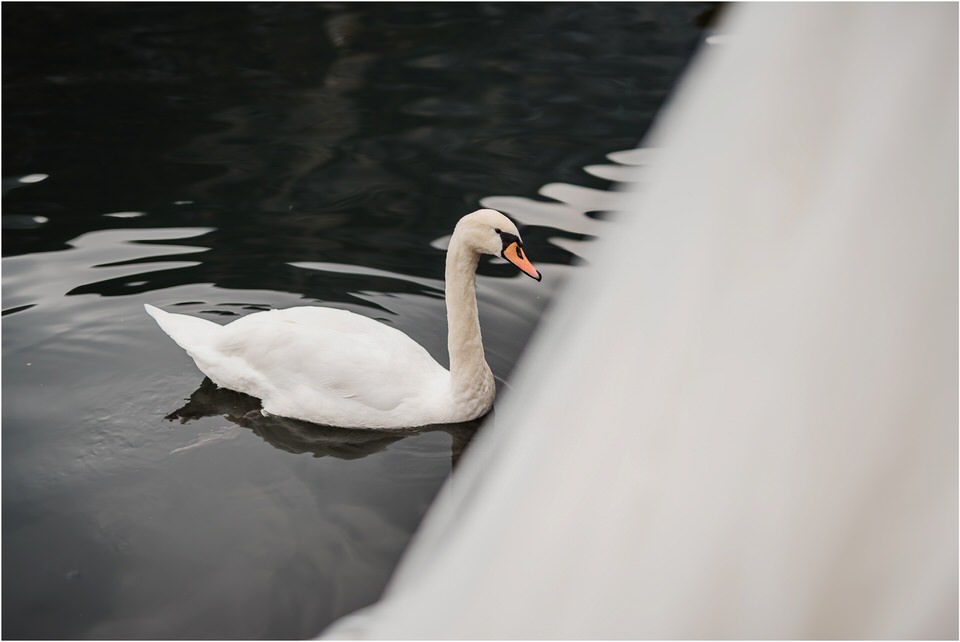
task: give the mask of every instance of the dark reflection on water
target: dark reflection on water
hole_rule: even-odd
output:
[[[414,429],[390,430],[351,429],[333,426],[324,426],[287,418],[263,415],[260,400],[245,394],[219,388],[208,378],[204,378],[185,405],[166,416],[166,420],[178,420],[183,423],[204,417],[220,416],[241,427],[250,429],[258,436],[278,449],[295,454],[310,453],[315,457],[331,456],[342,459],[356,459],[381,452],[396,441],[428,432],[441,431],[451,435],[451,467],[454,467],[485,418],[460,423],[422,426]],[[231,438],[236,433],[222,432],[174,451],[181,452],[211,443],[222,438]]]
[[[141,309],[144,302],[222,323],[257,310],[319,303],[365,314],[401,329],[447,363],[442,281],[445,239],[460,216],[482,205],[500,208],[520,222],[528,251],[545,276],[539,285],[498,260],[483,260],[477,285],[485,350],[501,390],[553,293],[606,222],[597,213],[616,204],[606,191],[625,175],[620,161],[605,165],[607,153],[636,146],[697,43],[701,4],[398,4],[11,4],[3,4],[3,636],[9,638],[290,638],[312,636],[337,617],[375,601],[430,502],[477,430],[477,425],[436,426],[403,433],[345,430],[258,416],[256,399],[214,389]]]

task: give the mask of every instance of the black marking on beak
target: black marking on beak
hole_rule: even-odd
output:
[[[502,242],[502,247],[501,256],[503,256],[503,253],[509,245],[515,242],[518,244],[518,247],[523,247],[518,236],[507,232],[503,232],[498,229],[497,231],[501,238]]]

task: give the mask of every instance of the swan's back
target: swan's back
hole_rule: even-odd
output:
[[[403,427],[446,421],[449,411],[449,373],[432,358],[427,351],[399,330],[348,311],[316,307],[301,307],[255,313],[222,326],[202,319],[167,313],[147,305],[147,309],[164,331],[189,353],[203,373],[220,386],[261,398],[265,412],[332,425],[362,427]]]

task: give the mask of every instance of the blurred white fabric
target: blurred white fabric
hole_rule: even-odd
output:
[[[658,152],[630,211],[623,213],[549,314],[515,375],[515,384],[432,508],[380,603],[332,626],[326,636],[364,638],[958,638],[958,133],[957,4],[776,4],[734,6],[722,31],[730,36],[698,57],[647,144]]]

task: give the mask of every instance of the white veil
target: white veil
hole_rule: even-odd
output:
[[[736,5],[723,29],[729,40],[700,54],[646,145],[657,149],[645,183],[550,312],[515,374],[515,384],[432,508],[380,603],[329,628],[328,637],[389,638],[956,638],[958,634],[958,115],[957,4],[814,4]]]

